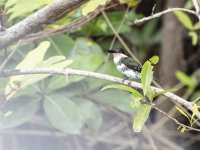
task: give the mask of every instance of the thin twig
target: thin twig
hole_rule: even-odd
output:
[[[164,115],[175,122],[176,124],[186,128],[186,130],[192,130],[200,132],[200,129],[198,129],[185,125],[181,123],[177,120],[169,115],[165,112],[160,109],[154,105],[152,105],[153,108],[157,110]]]
[[[0,77],[5,77],[18,75],[33,74],[53,74],[70,75],[83,76],[96,78],[111,81],[117,83],[127,85],[136,88],[142,89],[142,84],[140,83],[128,80],[124,80],[120,78],[119,78],[104,74],[92,72],[80,70],[69,68],[64,69],[58,68],[30,68],[28,69],[7,70],[4,70],[0,72]],[[163,95],[169,98],[174,102],[176,102],[184,106],[193,112],[193,103],[186,100],[172,93],[168,92],[166,93],[163,94]],[[165,90],[158,88],[152,86],[152,89],[157,93],[163,92]],[[196,115],[199,120],[200,118],[200,114],[199,111]]]
[[[168,9],[158,13],[156,13],[148,17],[144,17],[144,18],[138,20],[136,19],[134,20],[134,24],[142,23],[147,21],[161,16],[167,13],[179,10],[179,11],[183,11],[194,15],[199,18],[199,14],[196,12],[195,11],[183,8],[170,8]]]
[[[120,37],[118,33],[114,28],[112,24],[104,11],[102,11],[102,14],[106,21],[109,26],[115,35],[124,47],[133,59],[134,59],[140,64],[141,64],[139,60],[135,57],[129,48],[125,43],[121,37]]]

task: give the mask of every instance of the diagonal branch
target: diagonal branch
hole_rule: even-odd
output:
[[[49,22],[50,20],[53,21],[57,20],[61,18],[71,11],[77,8],[85,2],[89,1],[87,0],[54,0],[54,2],[39,10],[33,14],[26,18],[20,22],[11,27],[4,31],[0,32],[0,48],[6,47],[7,46],[20,39],[33,32],[34,31],[38,31],[41,26]]]
[[[73,31],[73,30],[78,28],[84,24],[88,22],[94,18],[100,13],[103,8],[104,10],[104,6],[102,6],[100,7],[94,11],[88,14],[88,15],[81,18],[77,20],[76,20],[70,24],[64,26],[58,29],[47,31],[42,31],[37,33],[31,34],[25,37],[24,36],[24,40],[35,40],[48,37],[51,36],[57,35],[61,33],[66,32]]]
[[[31,74],[52,74],[69,75],[82,76],[96,78],[106,80],[120,84],[122,84],[130,86],[134,88],[137,88],[142,89],[142,84],[137,82],[126,80],[124,80],[120,78],[104,74],[87,71],[74,69],[70,68],[63,69],[55,68],[35,68],[33,69],[26,69],[8,70],[4,70],[0,72],[0,77],[4,77],[20,75]],[[172,93],[169,92],[162,94],[174,102],[176,102],[184,106],[193,112],[193,103],[186,100]],[[153,90],[157,93],[163,92],[165,90],[158,88],[152,86]],[[200,114],[199,111],[196,115],[200,120]]]

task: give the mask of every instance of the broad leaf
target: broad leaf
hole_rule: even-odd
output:
[[[145,96],[146,95],[149,88],[151,84],[153,77],[153,67],[150,62],[151,61],[146,61],[143,66],[142,68],[141,75],[141,80],[143,88],[143,92]]]
[[[109,90],[108,90],[96,93],[90,96],[91,98],[100,102],[108,104],[115,107],[116,108],[124,112],[130,113],[132,110],[130,105],[131,99],[130,93],[124,92],[126,91],[118,90],[116,93],[116,90],[111,89]]]
[[[72,101],[63,95],[57,94],[56,95],[52,95],[45,98],[44,103],[44,107],[45,113],[50,122],[57,128],[62,131],[66,133],[69,133],[76,134],[80,133],[80,130],[83,125],[82,115],[80,110],[78,106]]]
[[[75,101],[81,112],[82,118],[83,118],[83,122],[94,132],[96,132],[100,127],[102,123],[102,118],[100,110],[98,109],[96,105],[87,99],[80,98],[76,98]]]
[[[12,101],[8,101],[5,105],[5,106],[1,108],[0,113],[1,113],[0,118],[0,128],[8,128],[15,127],[21,124],[22,124],[32,117],[37,110],[38,110],[39,106],[39,100],[37,99],[33,99],[33,97],[23,96],[24,97],[19,97],[16,99],[12,99]]]
[[[25,68],[32,68],[34,67],[43,60],[45,54],[50,45],[50,43],[46,41],[44,42],[42,42],[39,46],[28,53],[25,57],[16,67],[16,69]],[[8,99],[12,97],[11,92],[15,93],[16,91],[16,90],[20,89],[20,88],[24,82],[23,83],[25,75],[18,75],[20,76],[15,76],[11,77],[9,82],[5,89],[5,95],[9,95]]]
[[[134,117],[133,128],[134,132],[141,132],[142,128],[144,125],[149,116],[151,110],[151,106],[146,104],[141,104],[138,108],[137,113],[135,119]]]
[[[111,84],[109,85],[108,85],[102,88],[101,91],[108,89],[112,89],[113,88],[122,90],[127,91],[133,93],[137,93],[138,96],[140,94],[142,96],[138,91],[130,87],[125,85],[115,84]]]
[[[185,27],[190,30],[194,29],[193,28],[193,25],[191,20],[186,13],[185,13],[181,11],[174,11],[175,16],[178,18],[178,19],[184,26]]]
[[[19,77],[11,77],[9,84],[10,85],[7,85],[5,92],[8,93],[10,93],[9,96],[6,98],[9,99],[18,91],[23,89],[29,85],[33,84],[51,75],[52,74],[34,74],[32,75],[22,75]],[[67,66],[72,63],[72,60],[65,60],[67,59],[63,56],[55,56],[43,61],[42,61],[35,65],[35,67],[40,68],[46,67],[51,68],[63,68]],[[12,89],[15,88],[15,90]],[[32,68],[34,68],[33,66]],[[9,92],[13,92],[11,93]]]
[[[91,40],[84,38],[78,38],[75,43],[75,46],[71,52],[69,58],[73,60],[73,62],[70,66],[70,67],[82,70],[93,71],[94,71],[103,63],[105,58],[105,54],[102,51],[101,47],[96,43]],[[80,80],[84,78],[82,77],[70,77],[70,81],[78,81]]]

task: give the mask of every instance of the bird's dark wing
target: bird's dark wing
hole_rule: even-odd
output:
[[[141,66],[141,65],[136,62],[136,61],[129,57],[125,57],[121,59],[121,63],[125,65],[127,67],[131,69],[136,71],[141,72],[142,67]]]

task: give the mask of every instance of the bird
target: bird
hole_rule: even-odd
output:
[[[122,73],[127,79],[136,80],[141,78],[141,75],[142,65],[141,65],[133,59],[129,57],[126,54],[125,56],[125,52],[123,48],[114,48],[116,49],[107,50],[108,53],[112,53],[113,55],[113,60],[116,67],[118,71]]]

